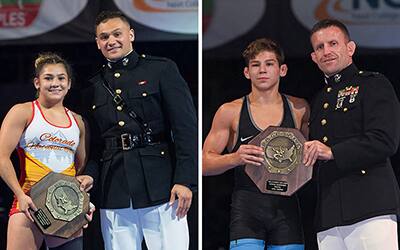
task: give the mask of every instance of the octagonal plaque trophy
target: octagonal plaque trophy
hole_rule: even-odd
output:
[[[35,222],[42,232],[46,235],[56,236],[64,238],[69,238],[86,224],[87,222],[85,215],[89,210],[89,198],[87,193],[80,191],[79,187],[80,185],[74,176],[69,176],[59,173],[51,172],[34,185],[32,187],[30,191],[30,196],[34,203],[38,209],[36,212],[29,210]]]
[[[256,166],[251,164],[246,164],[245,171],[247,174],[257,186],[261,192],[265,193],[290,196],[308,181],[312,178],[312,167],[307,167],[302,163],[303,153],[303,145],[306,140],[299,130],[292,128],[287,128],[270,126],[252,139],[248,144],[250,144],[262,147],[264,151],[264,165],[260,166]]]

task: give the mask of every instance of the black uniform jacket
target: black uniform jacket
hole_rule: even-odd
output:
[[[318,198],[316,214],[316,225],[319,232],[335,226],[348,225],[371,217],[388,214],[399,214],[399,188],[389,158],[397,151],[400,135],[400,108],[398,100],[391,84],[383,75],[373,72],[361,72],[352,64],[339,73],[325,80],[327,84],[314,100],[310,118],[310,139],[319,140],[332,148],[334,160],[319,162],[316,171],[318,187]]]
[[[129,55],[115,63],[109,63],[90,80],[91,85],[83,92],[84,100],[89,110],[87,117],[89,121],[92,141],[91,148],[91,159],[88,163],[85,172],[94,177],[101,208],[122,208],[129,207],[131,199],[134,208],[140,208],[160,204],[169,200],[171,188],[175,184],[181,184],[193,187],[197,185],[197,118],[190,92],[186,83],[179,73],[176,64],[170,60],[163,58],[140,55],[132,51]],[[136,114],[146,121],[156,138],[154,143],[129,150],[122,150],[120,146],[121,134],[127,133],[134,135],[144,133],[137,122],[127,115],[126,107],[115,105],[112,97],[103,85],[102,73],[114,92],[120,95]]]

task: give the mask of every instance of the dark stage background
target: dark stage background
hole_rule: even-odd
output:
[[[65,101],[65,106],[79,113],[79,102],[75,98],[81,89],[87,83],[87,79],[99,69],[104,61],[102,56],[95,43],[94,36],[94,18],[102,9],[116,10],[117,8],[112,1],[88,0],[87,6],[74,20],[48,33],[18,40],[3,40],[1,36],[3,27],[0,28],[0,121],[14,104],[33,100],[35,92],[33,85],[33,62],[39,52],[50,51],[57,52],[67,59],[72,65],[74,73],[73,85]],[[145,54],[170,58],[176,62],[181,73],[188,84],[191,91],[196,108],[198,100],[198,43],[196,34],[185,35],[158,31],[136,23],[132,20],[136,38],[134,45],[135,50],[140,54]],[[13,198],[11,191],[0,178],[0,250],[5,249],[8,216],[8,212]],[[85,231],[84,249],[96,250],[103,249],[98,212],[94,215],[94,220]],[[188,216],[190,235],[190,250],[198,249],[198,202],[196,193]],[[18,173],[18,163],[16,154],[11,157]],[[76,39],[69,38],[65,35],[73,36],[75,31],[77,35]]]
[[[310,57],[311,49],[308,38],[310,29],[300,21],[299,12],[309,12],[316,16],[312,23],[319,21],[317,8],[324,2],[328,15],[346,22],[350,19],[354,22],[361,21],[356,17],[364,14],[365,19],[371,21],[369,25],[362,23],[355,27],[350,25],[350,34],[357,33],[357,29],[365,30],[367,39],[376,39],[393,42],[390,47],[379,46],[379,41],[374,42],[375,47],[361,45],[367,43],[361,35],[352,36],[358,45],[354,60],[360,70],[375,71],[382,73],[387,76],[393,85],[398,97],[400,97],[400,73],[399,69],[400,53],[400,40],[389,34],[395,32],[399,32],[399,22],[396,20],[386,34],[374,33],[370,28],[376,20],[371,13],[379,13],[383,16],[390,13],[396,16],[400,15],[399,8],[388,8],[388,1],[326,1],[322,0],[308,1],[295,0],[265,1],[237,1],[236,6],[231,5],[226,1],[203,1],[203,91],[203,141],[207,135],[215,113],[219,106],[249,93],[250,89],[250,83],[243,75],[244,63],[241,58],[241,54],[249,42],[261,37],[269,37],[279,42],[282,46],[286,55],[286,62],[289,68],[287,76],[281,79],[280,91],[287,94],[301,97],[306,99],[310,102],[314,94],[324,86],[323,75],[312,61]],[[205,250],[218,250],[229,249],[229,219],[231,196],[233,185],[233,169],[219,176],[203,177],[202,243]],[[317,249],[315,237],[313,230],[313,214],[315,198],[314,193],[314,185],[311,181],[299,191],[299,196],[302,210],[307,250],[313,250]],[[260,17],[254,23],[234,36],[231,34],[243,27],[244,18],[251,19],[256,15]],[[392,163],[398,179],[400,179],[400,152],[392,157]],[[331,7],[337,2],[342,8],[353,16],[342,16]],[[302,9],[296,8],[295,4],[302,5]],[[384,24],[378,29],[385,29]],[[264,12],[259,14],[261,8]]]

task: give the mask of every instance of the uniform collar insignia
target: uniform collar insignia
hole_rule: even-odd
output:
[[[338,73],[339,74],[335,74],[334,77],[334,81],[337,83],[339,83],[342,76],[342,75]]]
[[[128,57],[124,57],[122,60],[123,67],[124,66],[126,66],[128,64],[129,60],[129,58]]]
[[[358,74],[358,70],[356,66],[354,64],[350,64],[349,66],[345,68],[341,71],[329,77],[325,76],[325,83],[332,85],[338,84],[344,82],[351,81],[352,77],[353,77]]]
[[[114,62],[110,61],[107,62],[107,65],[109,69],[117,70],[120,69],[127,67],[132,68],[130,67],[135,67],[136,63],[137,63],[139,58],[138,54],[134,51],[131,52],[121,59],[117,61]]]

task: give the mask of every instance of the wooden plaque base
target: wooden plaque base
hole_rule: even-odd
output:
[[[264,166],[257,166],[249,164],[246,165],[245,170],[247,174],[257,186],[261,192],[265,193],[290,196],[308,181],[312,178],[312,167],[307,167],[302,163],[303,147],[305,139],[299,130],[291,128],[286,128],[270,126],[251,140],[248,144],[260,146],[264,149],[265,156]]]
[[[69,238],[87,223],[85,216],[89,210],[89,198],[87,193],[79,191],[79,183],[74,176],[68,176],[58,173],[51,172],[43,178],[31,188],[30,196],[38,209],[36,212],[30,210],[30,213],[43,234],[65,238]]]

